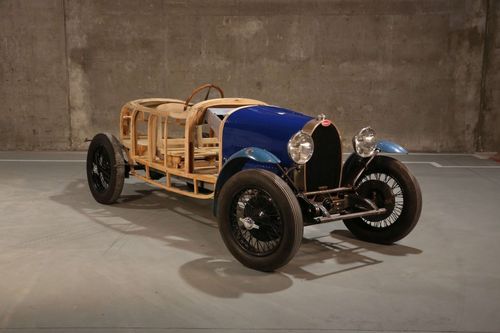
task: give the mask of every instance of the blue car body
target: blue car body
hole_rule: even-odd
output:
[[[264,149],[276,156],[281,162],[283,167],[287,167],[292,166],[293,162],[288,155],[287,148],[287,142],[292,136],[303,128],[305,124],[313,118],[288,109],[267,105],[265,106],[250,106],[241,108],[228,116],[225,122],[223,133],[222,142],[223,162],[229,160],[233,155],[246,148],[253,147]]]

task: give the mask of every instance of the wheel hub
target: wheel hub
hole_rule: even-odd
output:
[[[258,229],[260,228],[254,221],[253,219],[249,217],[244,217],[246,218],[241,218],[239,219],[247,230]]]
[[[244,218],[245,222],[242,222],[245,228],[250,231],[253,237],[261,241],[267,242],[275,239],[279,236],[274,233],[269,233],[269,229],[273,229],[273,225],[275,222],[272,217],[274,208],[274,206],[270,198],[266,198],[260,195],[256,195],[248,200],[244,208]]]
[[[386,213],[380,215],[370,216],[364,218],[370,221],[381,221],[390,216],[395,206],[395,197],[390,186],[386,183],[382,181],[376,180],[369,180],[364,182],[359,186],[357,191],[359,195],[370,200],[375,203],[378,208],[386,208]]]

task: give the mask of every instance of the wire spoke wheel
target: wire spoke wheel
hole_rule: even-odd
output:
[[[279,247],[283,233],[283,225],[281,216],[277,207],[270,195],[262,189],[250,188],[241,191],[235,196],[231,205],[231,231],[237,242],[241,247],[251,255],[260,256],[265,256],[271,254]]]
[[[382,214],[344,220],[344,224],[357,238],[374,243],[391,244],[405,237],[416,225],[419,219],[422,207],[422,200],[420,188],[418,182],[403,163],[393,158],[386,156],[376,156],[356,184],[356,191],[359,196],[369,200],[379,208],[385,208],[386,212]],[[351,176],[355,178],[355,173]]]
[[[217,199],[217,214],[219,225],[219,230],[223,240],[229,250],[238,261],[250,268],[262,271],[272,271],[288,263],[297,251],[301,243],[303,232],[302,212],[298,201],[288,184],[279,176],[267,170],[257,169],[246,169],[235,174],[224,184]]]
[[[369,217],[362,217],[362,220],[370,226],[378,228],[385,228],[395,223],[401,215],[402,213],[405,201],[403,190],[397,180],[385,173],[378,172],[365,175],[358,183],[358,188],[363,194],[363,196],[371,200],[380,208],[387,208],[387,213],[380,215]]]

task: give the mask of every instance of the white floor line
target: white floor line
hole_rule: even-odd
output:
[[[395,156],[399,155],[420,156],[469,156],[481,159],[489,158],[489,156],[493,156],[496,153],[492,153],[488,155],[484,155],[476,153],[417,153],[411,152],[407,154],[393,153],[382,153],[380,154],[387,155]],[[353,153],[351,152],[346,152],[342,154],[345,155],[350,155]]]
[[[57,159],[59,160],[51,159],[42,159],[0,159],[0,162],[39,162],[43,163],[47,162],[68,163],[79,163],[86,162],[86,160],[63,160]]]
[[[499,169],[500,165],[496,166],[497,165],[481,166],[444,166],[436,162],[420,161],[403,161],[404,164],[428,164],[433,166],[437,168],[457,168],[474,169],[478,168],[493,169]]]

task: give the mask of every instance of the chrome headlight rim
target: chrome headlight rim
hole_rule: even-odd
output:
[[[291,136],[287,144],[287,151],[290,158],[294,163],[301,165],[306,164],[311,158],[314,152],[314,143],[312,137],[308,134],[301,130]]]
[[[373,156],[376,150],[377,141],[376,138],[376,132],[372,128],[368,126],[361,129],[358,134],[353,137],[352,142],[354,150],[358,155],[364,158]]]

